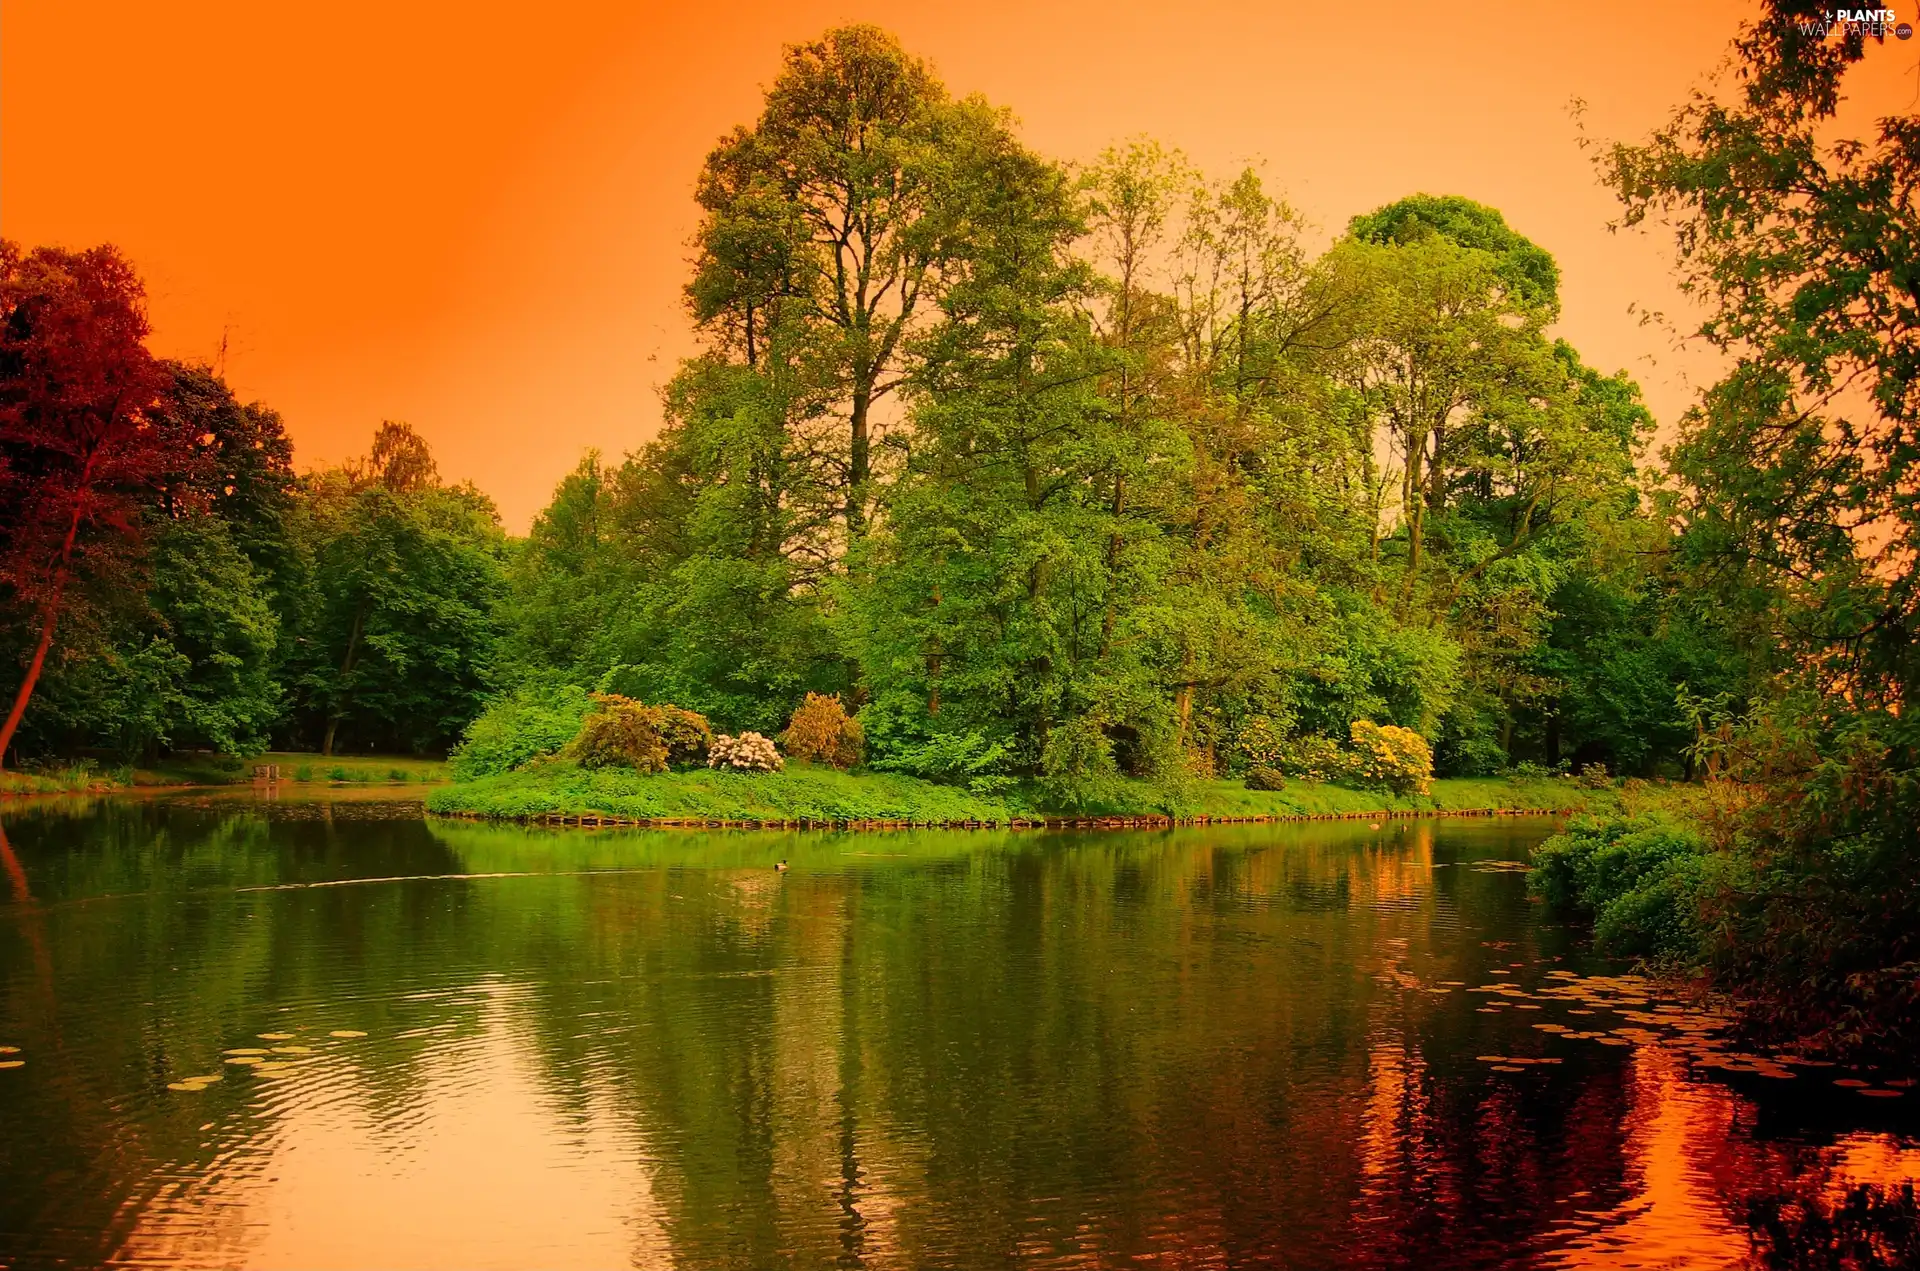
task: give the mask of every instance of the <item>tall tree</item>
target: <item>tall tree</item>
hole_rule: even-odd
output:
[[[143,288],[131,266],[110,246],[77,253],[42,247],[27,253],[11,242],[0,241],[0,523],[6,545],[0,553],[0,585],[31,631],[31,650],[0,732],[0,763],[4,760],[45,666],[60,621],[83,583],[100,583],[123,572],[137,540],[139,496],[161,475],[188,465],[186,439],[154,414],[167,377],[143,344],[148,331]]]
[[[344,734],[361,746],[383,746],[416,752],[445,748],[456,738],[494,685],[506,547],[492,503],[470,486],[443,486],[424,440],[404,424],[383,423],[369,456],[337,470],[305,477],[298,532],[308,574],[297,622],[298,655],[289,666],[298,723],[330,755]]]
[[[1776,1025],[1912,1054],[1920,999],[1920,740],[1914,710],[1920,687],[1920,175],[1920,117],[1885,117],[1858,135],[1842,108],[1847,77],[1884,38],[1884,27],[1830,21],[1824,6],[1805,0],[1770,0],[1735,41],[1732,78],[1689,100],[1647,142],[1602,148],[1601,170],[1623,200],[1626,222],[1671,225],[1683,282],[1708,313],[1698,333],[1731,364],[1685,420],[1671,454],[1693,585],[1707,591],[1772,663],[1736,756],[1764,796],[1740,821],[1735,845],[1749,869],[1715,914],[1719,970]]]
[[[693,310],[720,350],[756,367],[785,326],[795,364],[804,367],[844,430],[838,482],[845,533],[857,538],[867,522],[878,406],[901,387],[906,340],[917,324],[937,305],[965,233],[964,195],[968,163],[1006,134],[1004,119],[979,101],[954,102],[924,62],[907,54],[890,34],[870,26],[848,26],[791,49],[754,128],[736,130],[708,157],[697,191],[704,212],[696,276],[688,291]]]

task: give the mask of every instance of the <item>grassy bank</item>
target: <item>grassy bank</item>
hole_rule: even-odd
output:
[[[98,792],[135,787],[250,785],[256,766],[277,764],[281,781],[360,785],[446,783],[450,778],[449,764],[444,760],[399,756],[322,756],[309,752],[270,752],[245,756],[199,753],[174,754],[144,766],[105,766],[88,762],[18,771],[0,771],[0,796]]]
[[[436,789],[426,798],[429,811],[503,818],[596,815],[642,820],[721,820],[742,821],[837,820],[1005,821],[1015,813],[1006,802],[897,774],[849,773],[794,764],[778,774],[699,770],[679,773],[643,774],[620,768],[589,769],[569,764],[555,764],[528,771],[508,772]]]
[[[128,774],[125,770],[106,770],[87,763],[18,771],[11,770],[0,771],[0,796],[103,792],[119,788],[127,784]]]
[[[277,765],[281,781],[348,783],[352,784],[445,782],[449,777],[447,761],[403,756],[343,756],[325,757],[309,752],[269,752],[248,756],[178,754],[132,772],[131,785],[152,786],[249,784],[257,766]]]
[[[639,820],[985,822],[1061,814],[1027,790],[990,798],[896,774],[852,773],[796,765],[781,773],[695,772],[644,774],[617,768],[585,769],[566,763],[446,785],[429,793],[426,806],[437,813],[511,819],[594,816]],[[1435,781],[1431,794],[1415,797],[1301,782],[1279,792],[1250,791],[1233,782],[1201,783],[1178,805],[1169,805],[1164,792],[1146,783],[1129,783],[1107,804],[1070,814],[1083,817],[1160,816],[1285,819],[1374,813],[1612,810],[1620,799],[1613,789],[1596,790],[1558,778],[1478,778]]]

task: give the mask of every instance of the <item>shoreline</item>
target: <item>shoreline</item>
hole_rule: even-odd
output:
[[[1186,818],[1157,814],[1126,816],[1111,815],[1079,817],[1033,815],[986,819],[931,821],[907,819],[798,819],[638,818],[586,813],[550,813],[509,815],[427,809],[430,817],[474,822],[591,829],[609,828],[783,830],[814,830],[844,832],[937,829],[951,830],[1160,829],[1230,825],[1300,823],[1326,821],[1373,821],[1439,818],[1559,817],[1575,815],[1588,809],[1576,808],[1456,808],[1388,809],[1315,813],[1274,813],[1243,816],[1200,814]]]

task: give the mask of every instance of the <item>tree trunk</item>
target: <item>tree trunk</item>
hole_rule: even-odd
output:
[[[348,645],[340,672],[342,683],[354,667],[358,644],[363,632],[367,603],[364,598],[356,611]],[[329,714],[321,751],[322,757],[332,757],[337,728],[344,714],[336,700]]]
[[[64,598],[64,590],[69,580],[72,554],[86,506],[95,456],[90,454],[82,471],[80,488],[76,495],[53,584],[44,606],[41,635],[33,657],[4,724],[0,726],[0,769],[4,768],[5,757],[44,666]]]
[[[0,769],[4,769],[5,757],[43,668],[53,635],[58,614],[56,601],[48,604],[43,620],[41,635],[33,656],[4,725],[0,725]]]
[[[1114,478],[1113,494],[1110,506],[1115,525],[1109,536],[1105,561],[1108,578],[1108,595],[1102,618],[1099,657],[1104,660],[1110,653],[1113,633],[1117,617],[1118,571],[1122,542],[1118,523],[1124,512],[1124,477],[1116,472]]]
[[[852,397],[850,416],[849,486],[846,497],[845,519],[849,543],[865,534],[864,497],[870,474],[869,415],[871,410],[872,390],[870,385],[856,383]]]

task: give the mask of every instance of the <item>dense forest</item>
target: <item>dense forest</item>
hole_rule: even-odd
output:
[[[1074,164],[1032,152],[1002,107],[953,93],[885,31],[851,26],[790,50],[756,120],[720,140],[697,177],[701,221],[685,297],[704,344],[665,389],[662,432],[623,459],[585,455],[523,540],[507,536],[483,493],[443,481],[417,433],[383,423],[363,461],[299,475],[280,419],[201,369],[149,356],[138,280],[115,252],[4,249],[0,262],[0,504],[5,661],[22,681],[0,740],[6,759],[183,748],[446,751],[485,708],[574,730],[592,692],[681,707],[728,729],[776,733],[810,694],[836,696],[857,719],[867,765],[949,782],[1028,781],[1070,807],[1126,777],[1167,787],[1260,769],[1312,774],[1374,724],[1418,733],[1442,775],[1572,767],[1621,775],[1738,777],[1749,798],[1716,831],[1768,885],[1701,917],[1741,959],[1800,966],[1813,1001],[1840,986],[1876,1011],[1917,1000],[1908,916],[1920,907],[1914,726],[1901,711],[1915,684],[1916,181],[1920,128],[1906,116],[1861,142],[1830,139],[1844,79],[1873,41],[1808,25],[1809,5],[1777,0],[1739,38],[1730,86],[1686,104],[1645,143],[1593,147],[1627,225],[1663,225],[1727,368],[1661,450],[1636,386],[1554,336],[1561,284],[1552,254],[1470,197],[1416,193],[1358,216],[1326,243],[1257,170],[1207,174],[1147,140]]]
[[[859,710],[871,754],[1046,776],[1066,790],[1116,772],[1147,776],[1234,770],[1301,737],[1345,740],[1353,720],[1400,724],[1431,739],[1440,772],[1481,774],[1524,761],[1678,773],[1695,734],[1679,695],[1744,693],[1752,659],[1668,568],[1676,528],[1636,464],[1652,425],[1629,378],[1599,373],[1551,334],[1560,288],[1552,256],[1470,199],[1416,195],[1358,218],[1323,252],[1254,170],[1211,179],[1152,143],[1131,143],[1075,168],[1030,153],[1000,110],[952,95],[885,33],[853,27],[793,51],[760,119],[715,149],[697,185],[704,216],[688,302],[709,347],[671,381],[662,435],[619,463],[587,455],[522,542],[508,541],[479,492],[442,485],[418,436],[384,424],[364,462],[297,478],[280,420],[198,368],[161,364],[149,427],[183,443],[121,497],[138,556],[75,571],[54,656],[13,745],[17,753],[169,746],[445,749],[491,692],[570,684],[685,705],[727,728],[777,732],[806,692],[836,693]],[[100,261],[42,253],[9,262],[21,292],[58,272],[81,287]],[[14,605],[16,649],[33,645],[31,610]],[[113,517],[92,517],[93,542],[123,537]]]

